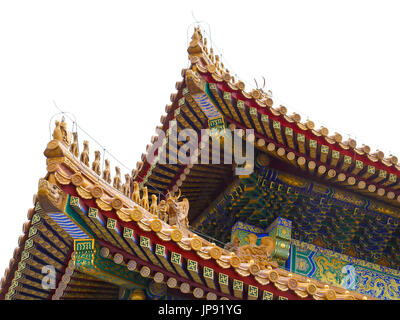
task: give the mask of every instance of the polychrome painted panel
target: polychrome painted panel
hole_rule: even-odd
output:
[[[316,279],[334,285],[339,286],[381,299],[393,299],[400,300],[400,272],[396,270],[391,269],[375,264],[313,245],[302,242],[293,239],[290,254],[288,266],[291,272]]]

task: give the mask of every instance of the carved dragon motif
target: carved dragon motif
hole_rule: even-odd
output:
[[[185,79],[187,87],[192,94],[203,94],[205,91],[205,82],[203,78],[196,72],[191,70],[187,70]]]
[[[37,196],[41,207],[44,211],[49,212],[62,211],[66,200],[66,195],[56,184],[49,181],[45,179],[39,179],[39,183]]]
[[[254,234],[249,234],[249,245],[244,245],[238,248],[237,253],[242,263],[250,263],[252,262],[258,265],[261,270],[265,270],[268,265],[277,266],[277,263],[272,260],[271,257],[274,251],[276,245],[274,240],[270,237],[262,237],[260,245],[256,244],[257,240],[257,236]]]

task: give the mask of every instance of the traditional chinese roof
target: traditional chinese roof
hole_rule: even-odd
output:
[[[281,105],[274,107],[272,98],[266,93],[260,89],[255,89],[250,92],[245,92],[245,85],[241,80],[237,81],[221,65],[218,57],[209,52],[200,31],[196,30],[188,49],[191,65],[189,69],[182,70],[183,81],[176,83],[177,93],[171,95],[172,104],[166,106],[166,115],[161,117],[161,128],[166,132],[169,127],[169,120],[176,119],[180,128],[191,128],[197,130],[208,127],[207,118],[192,96],[191,82],[186,75],[193,71],[208,83],[209,93],[215,106],[232,128],[255,129],[254,143],[255,147],[285,162],[315,179],[347,188],[354,192],[373,197],[396,206],[400,206],[400,168],[397,157],[391,155],[387,158],[382,151],[371,152],[370,148],[365,145],[357,148],[357,142],[352,139],[344,141],[339,133],[329,134],[329,130],[325,126],[317,129],[312,121],[301,122],[301,117],[297,114],[288,115],[287,108]],[[158,175],[147,173],[152,166],[146,160],[145,154],[142,154],[142,161],[137,164],[137,178],[140,182],[145,177],[150,182],[153,176],[155,181]],[[178,180],[182,170],[176,170],[173,180]],[[155,142],[157,138],[153,137],[151,143]]]
[[[399,208],[400,168],[396,156],[385,157],[382,151],[371,152],[367,145],[359,147],[354,139],[344,141],[339,133],[329,134],[329,130],[323,126],[317,129],[312,121],[302,122],[299,114],[289,115],[285,106],[274,106],[272,97],[259,88],[246,92],[244,82],[233,78],[208,47],[200,31],[196,29],[188,49],[191,64],[189,68],[182,70],[182,81],[176,84],[177,92],[171,95],[171,104],[165,107],[166,114],[161,117],[161,125],[157,127],[163,130],[169,140],[174,139],[169,133],[171,121],[177,124],[178,132],[185,128],[193,129],[200,135],[201,129],[209,128],[209,118],[196,97],[201,92],[208,97],[210,104],[223,118],[230,129],[254,129],[254,135],[247,138],[254,144],[258,154],[269,155],[268,167],[315,184],[314,193],[305,192],[293,202],[286,203],[287,211],[294,215],[296,237],[313,243],[320,234],[321,245],[344,253],[355,254],[351,249],[358,246],[359,241],[358,256],[371,262],[391,261],[392,267],[397,269],[400,265],[396,254],[400,238],[397,230],[400,214]],[[225,226],[217,232],[217,240],[226,241],[221,235],[229,233],[234,221],[226,221],[227,215],[218,217],[210,215],[210,211],[214,211],[215,200],[225,187],[234,181],[233,167],[229,165],[165,164],[147,160],[147,154],[143,154],[134,173],[135,180],[148,187],[150,193],[157,194],[180,188],[193,206],[190,212],[190,221],[202,220],[204,230],[213,230],[215,225]],[[261,215],[258,223],[265,222],[270,223],[276,216],[276,210],[282,206],[282,200],[287,194],[276,195],[272,194],[256,205],[254,198],[250,207],[247,200],[226,209],[240,215],[258,206],[269,205],[272,210],[268,210],[269,217]],[[348,209],[335,211],[328,220],[321,210],[314,210],[312,215],[307,214],[306,206],[317,206],[315,198],[327,200],[327,205],[331,205],[332,193],[337,197],[339,207]],[[170,150],[170,144],[161,143],[155,135],[145,152],[153,151],[157,144],[172,154],[177,150]],[[353,225],[349,228],[339,228],[349,217],[349,212],[358,212],[359,216],[351,217]],[[323,230],[324,226],[330,220],[328,235]],[[317,185],[326,190],[325,194],[319,193]],[[203,82],[203,91],[197,83]],[[177,146],[182,146],[183,142],[177,141]],[[203,220],[203,216],[209,216],[208,221]],[[348,232],[346,236],[341,235],[343,231]]]
[[[288,272],[272,261],[263,266],[253,261],[244,263],[238,255],[189,230],[169,225],[132,200],[121,188],[111,186],[75,154],[68,146],[70,142],[54,137],[45,150],[47,161],[47,176],[40,181],[34,209],[30,210],[23,235],[1,282],[0,297],[16,299],[32,298],[57,299],[80,298],[117,298],[120,294],[118,284],[126,286],[149,279],[156,283],[165,283],[170,291],[175,291],[190,297],[212,299],[267,299],[272,297],[294,299],[371,299],[364,295],[312,279]],[[313,121],[302,123],[299,114],[288,115],[285,106],[273,107],[273,99],[259,88],[246,93],[244,83],[234,79],[207,47],[201,34],[196,30],[188,49],[191,67],[182,71],[182,81],[176,84],[177,93],[171,95],[171,105],[166,106],[166,115],[161,116],[161,128],[168,137],[171,119],[180,130],[190,128],[199,133],[210,125],[210,117],[197,95],[205,94],[213,113],[221,115],[231,129],[255,129],[255,134],[247,139],[257,147],[257,156],[264,154],[270,157],[267,169],[261,165],[265,179],[290,187],[297,178],[308,186],[306,201],[314,198],[326,186],[326,196],[339,195],[353,206],[358,200],[365,205],[363,209],[370,209],[372,200],[376,211],[396,221],[399,216],[398,177],[399,168],[396,157],[385,158],[382,152],[371,153],[367,145],[358,149],[355,140],[342,141],[340,133],[330,136],[326,128],[315,129]],[[134,173],[135,181],[148,188],[149,198],[153,194],[163,197],[167,192],[180,190],[190,203],[189,222],[200,221],[198,225],[207,227],[206,215],[216,208],[218,198],[227,190],[243,183],[257,183],[251,175],[237,178],[233,175],[234,165],[197,164],[187,165],[149,162],[144,153]],[[249,215],[265,192],[258,186],[239,195],[243,200],[225,205],[226,211],[234,217],[238,214],[260,223],[262,219]],[[75,267],[77,248],[72,246],[90,240],[90,252],[99,265],[93,267],[94,277]],[[49,291],[43,290],[39,279],[44,278],[40,268],[48,264],[55,265],[58,273],[56,289]],[[292,218],[301,241],[314,217],[320,225],[325,222],[313,212],[307,216],[300,215]],[[272,207],[295,200],[282,197],[282,190],[272,191],[267,201]],[[167,149],[167,158],[177,151],[163,142],[156,150]],[[158,141],[159,137],[152,137],[146,151],[150,151]],[[267,224],[276,216],[272,215],[263,219]],[[331,235],[333,240],[339,233],[339,226]],[[279,170],[289,175],[284,179]],[[330,247],[329,238],[324,245]],[[303,195],[299,191],[296,200]]]
[[[116,287],[90,276],[91,270],[83,269],[89,272],[89,276],[82,274],[82,265],[76,260],[79,250],[76,244],[91,240],[97,247],[94,260],[98,259],[103,265],[97,267],[109,268],[108,276],[100,275],[104,279],[127,284],[135,277],[152,278],[156,283],[165,282],[171,290],[179,288],[181,292],[197,298],[218,299],[267,299],[273,296],[285,299],[371,299],[364,295],[297,275],[280,268],[271,260],[265,268],[254,262],[243,263],[239,256],[212,243],[186,229],[171,226],[162,221],[115,188],[109,185],[87,166],[79,161],[68,149],[64,142],[52,139],[45,150],[48,172],[45,178],[40,180],[34,209],[30,210],[28,216],[29,221],[24,228],[24,234],[2,282],[1,296],[11,298],[51,298],[55,299],[82,298],[83,294],[93,298],[112,298],[118,296]],[[61,277],[57,281],[57,288],[50,293],[41,291],[39,281],[43,276],[39,269],[46,264],[55,265]],[[76,246],[72,252],[72,241]]]

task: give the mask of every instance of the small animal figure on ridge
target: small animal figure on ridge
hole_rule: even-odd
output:
[[[129,174],[125,174],[125,182],[123,186],[122,187],[122,191],[126,197],[127,196],[129,199],[130,195],[130,180],[131,178]]]
[[[152,215],[157,215],[158,208],[157,203],[157,196],[153,194],[154,195],[151,195],[152,200],[150,208],[150,213],[154,214]]]
[[[105,167],[103,171],[103,177],[102,177],[107,183],[111,183],[110,170],[110,164],[108,159],[106,159],[105,162]]]
[[[86,165],[87,166],[89,166],[89,143],[86,139],[83,143],[84,147],[83,151],[81,153],[80,157],[80,161]]]
[[[149,211],[149,207],[148,192],[147,187],[144,187],[143,190],[143,195],[141,201],[141,205],[145,210]]]
[[[137,181],[134,181],[134,188],[132,196],[132,200],[138,204],[140,204],[141,200],[140,202],[140,190],[139,185]]]
[[[68,146],[71,144],[71,133],[67,131],[67,123],[65,121],[65,117],[62,117],[62,119],[60,125],[60,130],[61,128],[63,142]]]
[[[55,128],[53,132],[53,139],[61,141],[63,141],[63,137],[61,127],[60,128],[60,123],[57,119],[55,122]]]
[[[73,141],[70,147],[70,152],[76,157],[80,156],[79,155],[78,146],[78,134],[77,132],[73,132]]]
[[[121,188],[121,177],[120,168],[116,166],[115,168],[116,174],[113,180],[113,187],[117,189],[118,190],[122,189]]]
[[[95,159],[92,164],[92,170],[98,175],[102,174],[101,173],[100,164],[100,155],[101,157],[100,151],[96,150],[95,153]]]

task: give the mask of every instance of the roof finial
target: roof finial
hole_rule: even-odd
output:
[[[194,27],[194,32],[191,39],[192,39],[189,45],[188,52],[191,55],[200,55],[202,54],[203,38],[201,33],[199,27]]]

